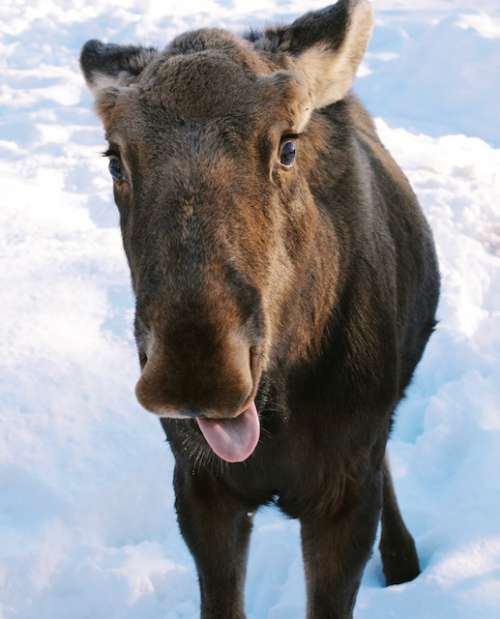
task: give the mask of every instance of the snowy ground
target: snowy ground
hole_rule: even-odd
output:
[[[198,594],[192,562],[177,530],[172,504],[172,460],[157,422],[136,405],[132,391],[138,372],[130,329],[132,302],[105,162],[98,154],[104,142],[76,64],[79,48],[88,37],[163,45],[172,35],[188,28],[217,24],[236,29],[287,20],[324,2],[299,0],[185,0],[181,2],[126,0],[3,0],[0,10],[0,273],[2,296],[0,330],[3,351],[0,367],[0,619],[192,619],[197,616]],[[356,619],[479,619],[497,619],[500,615],[500,128],[500,8],[498,0],[378,0],[378,28],[356,88],[377,117],[381,135],[411,179],[436,234],[444,285],[439,315],[441,321],[407,400],[401,407],[390,450],[401,503],[417,541],[424,571],[414,583],[383,589],[378,554],[369,562],[357,606]],[[297,525],[269,509],[257,516],[246,591],[250,619],[297,619],[303,616],[304,592]]]

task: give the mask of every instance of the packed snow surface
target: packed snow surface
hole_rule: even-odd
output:
[[[0,10],[0,275],[2,292],[0,337],[3,346],[0,367],[0,619],[192,619],[197,617],[198,593],[193,563],[176,527],[171,484],[173,461],[157,421],[136,404],[133,394],[138,368],[131,333],[133,305],[105,161],[98,156],[105,144],[77,66],[78,49],[89,38],[162,45],[182,30],[216,24],[236,30],[289,20],[324,2],[297,0],[187,0],[180,2],[125,0],[3,0]],[[424,573],[412,583],[384,589],[378,553],[368,563],[355,614],[357,619],[479,619],[500,618],[500,121],[500,7],[497,0],[378,0],[377,30],[357,83],[357,91],[377,117],[381,136],[410,178],[436,235],[443,281],[438,327],[399,415],[389,448],[400,502],[419,549]],[[247,607],[249,619],[297,619],[303,616],[305,599],[297,523],[268,508],[257,514],[247,581]]]

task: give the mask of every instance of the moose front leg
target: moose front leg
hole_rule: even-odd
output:
[[[197,568],[200,587],[202,619],[245,619],[244,606],[244,587],[249,539],[252,526],[252,517],[245,506],[225,488],[223,484],[207,473],[201,472],[194,475],[176,468],[174,476],[174,485],[176,496],[176,509],[181,532],[194,558]]]
[[[301,518],[301,531],[307,591],[307,619],[352,619],[353,608],[365,565],[371,553],[380,513],[382,494],[382,476],[380,472],[367,482],[346,494],[343,506],[332,516],[327,514],[305,516]]]

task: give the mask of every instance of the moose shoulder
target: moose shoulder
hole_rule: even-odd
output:
[[[404,582],[418,576],[419,564],[413,540],[402,521],[384,454],[394,411],[403,396],[434,327],[439,278],[432,235],[407,180],[380,141],[370,116],[349,91],[371,35],[372,9],[368,0],[340,0],[337,4],[299,18],[289,26],[251,33],[244,40],[222,30],[204,29],[180,35],[163,50],[90,41],[82,49],[81,64],[109,141],[109,165],[136,302],[135,330],[141,370],[136,392],[141,405],[160,417],[176,460],[174,482],[179,526],[197,564],[201,594],[201,614],[204,619],[244,619],[244,577],[252,515],[259,506],[274,500],[286,514],[300,519],[310,619],[350,618],[380,517],[382,521],[381,551],[387,584]]]

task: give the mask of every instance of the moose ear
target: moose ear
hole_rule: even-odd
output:
[[[288,53],[292,58],[294,70],[302,76],[308,89],[313,109],[322,108],[344,98],[351,88],[358,68],[366,50],[373,27],[373,10],[369,0],[339,0],[336,4],[321,10],[308,13],[299,18],[288,27],[267,31],[261,39],[252,34],[250,38],[257,49],[261,48],[274,53]]]
[[[105,44],[97,40],[90,40],[83,46],[80,57],[80,64],[87,84],[94,94],[105,88],[127,85],[142,72],[144,68],[158,53],[156,49],[136,46],[124,46],[112,44]]]

